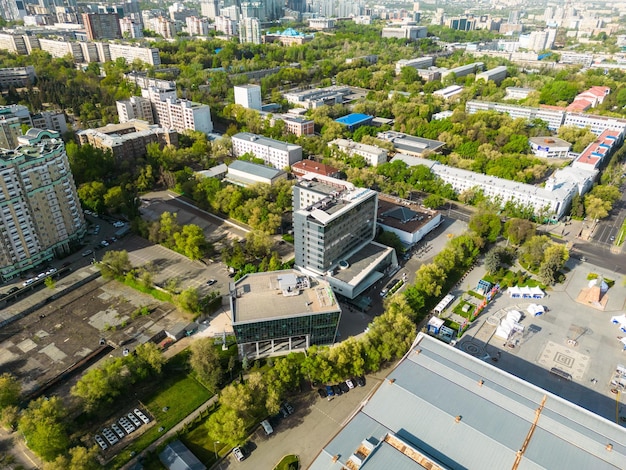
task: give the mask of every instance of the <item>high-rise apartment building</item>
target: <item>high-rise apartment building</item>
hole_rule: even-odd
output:
[[[115,13],[83,13],[82,17],[88,40],[113,39],[120,39],[122,36],[119,21],[119,16]]]
[[[125,17],[120,19],[120,28],[122,36],[126,38],[143,38],[143,33],[142,24],[140,20],[135,20],[129,17]]]
[[[261,110],[262,106],[261,95],[261,88],[259,85],[245,84],[247,85],[234,86],[234,93],[235,103],[249,109]]]
[[[239,26],[239,35],[241,43],[248,43],[261,44],[261,24],[259,19],[254,17],[249,17],[241,19]]]
[[[54,256],[69,253],[71,243],[85,234],[85,223],[64,145],[58,133],[45,130],[31,129],[24,135],[19,138],[18,148],[0,150],[0,278],[5,281],[44,262],[51,260]]]
[[[18,146],[18,137],[22,135],[20,118],[14,117],[10,117],[0,116],[0,149],[12,149]]]
[[[220,15],[219,0],[202,0],[200,3],[201,15],[208,18],[213,20]]]

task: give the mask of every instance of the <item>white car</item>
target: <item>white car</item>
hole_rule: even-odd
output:
[[[104,440],[100,435],[95,435],[95,440],[102,450],[106,450],[108,447],[107,443]]]
[[[246,458],[245,457],[242,451],[239,447],[235,447],[233,450],[233,453],[235,457],[238,461],[242,461]]]
[[[355,388],[355,386],[351,379],[347,379],[345,382],[350,389],[351,389]]]
[[[146,424],[147,424],[151,421],[150,420],[142,411],[138,409],[134,409],[133,411],[135,415],[137,415],[141,421],[142,421]]]
[[[117,228],[120,228],[124,226],[125,224],[126,223],[119,221],[117,221],[113,223],[113,226]]]

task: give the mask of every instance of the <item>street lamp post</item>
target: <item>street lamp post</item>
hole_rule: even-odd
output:
[[[217,462],[218,456],[216,448],[216,444],[221,442],[219,441],[214,441],[214,446],[215,458]]]

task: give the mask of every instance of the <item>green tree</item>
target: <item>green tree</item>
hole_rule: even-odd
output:
[[[504,247],[498,246],[494,246],[485,256],[485,266],[488,272],[492,274],[496,273],[500,269],[506,265],[510,263],[510,256],[507,249]]]
[[[107,191],[106,186],[101,181],[94,181],[82,184],[77,190],[79,198],[84,206],[98,213],[102,213],[105,207],[104,198]]]
[[[21,392],[21,386],[17,378],[8,372],[4,372],[0,377],[0,411],[9,406],[13,406],[18,404]]]
[[[603,201],[600,197],[595,196],[592,194],[587,194],[584,199],[585,213],[593,220],[594,224],[599,220],[604,218],[609,215],[609,211],[611,207],[611,203],[607,201]]]
[[[23,412],[19,420],[18,429],[23,434],[30,449],[40,456],[44,461],[52,461],[67,450],[69,446],[69,439],[66,426],[67,420],[67,412],[63,407],[59,398],[55,396],[49,397],[42,397],[30,402],[27,408]]]
[[[435,209],[442,206],[445,202],[444,198],[436,194],[431,194],[425,198],[423,202],[424,206],[429,207],[427,208]]]
[[[469,224],[469,228],[475,232],[480,236],[491,242],[495,242],[500,234],[502,227],[500,218],[497,214],[485,212],[479,212],[471,217]]]
[[[125,249],[120,251],[109,251],[104,254],[101,262],[97,263],[100,269],[103,277],[107,279],[112,279],[118,277],[123,276],[132,269],[132,265],[129,259],[128,253]]]
[[[194,313],[199,313],[200,309],[200,299],[198,289],[191,287],[184,290],[178,295],[175,298],[176,305],[182,309],[189,312]]]
[[[82,446],[72,447],[66,455],[60,455],[53,461],[44,463],[44,470],[97,470],[101,468],[101,466],[97,459],[98,457],[98,450],[95,445],[90,448],[80,447]]]
[[[519,259],[532,270],[537,269],[543,261],[546,248],[550,245],[550,239],[544,235],[537,235],[527,240],[519,249]]]
[[[547,285],[553,285],[558,279],[558,275],[559,271],[564,265],[569,258],[569,253],[567,249],[564,245],[556,244],[552,244],[546,248],[543,260],[539,268],[538,275],[542,282]]]
[[[404,246],[401,241],[397,234],[393,232],[381,229],[376,237],[377,242],[390,247],[394,248],[397,254],[400,255],[405,251]]]
[[[447,277],[447,274],[442,267],[441,267],[432,263],[421,265],[416,274],[415,285],[419,290],[428,296],[435,297],[439,296],[441,293]]]
[[[191,354],[189,359],[190,365],[200,380],[211,390],[217,392],[222,379],[223,372],[220,361],[219,353],[216,348],[213,338],[202,338],[192,342],[190,348]]]
[[[206,250],[207,243],[203,231],[199,226],[192,224],[188,224],[183,226],[181,231],[174,234],[174,242],[176,251],[186,256],[192,260],[197,260],[202,258]]]
[[[226,407],[222,407],[210,415],[206,425],[208,435],[211,441],[223,443],[231,447],[237,446],[244,443],[248,435],[246,423],[239,415],[236,410]]]
[[[511,244],[518,246],[522,244],[527,240],[536,234],[536,228],[534,223],[525,219],[514,218],[507,221],[504,226],[504,237],[506,237]]]
[[[152,373],[156,374],[160,374],[165,363],[165,359],[160,348],[154,342],[148,342],[138,345],[135,349],[136,358],[147,366]]]

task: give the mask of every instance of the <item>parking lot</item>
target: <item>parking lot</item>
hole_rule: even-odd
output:
[[[365,387],[357,387],[348,392],[330,399],[319,397],[315,389],[290,401],[294,408],[294,413],[287,417],[272,421],[274,432],[268,436],[260,425],[255,432],[247,448],[252,450],[243,462],[238,462],[234,455],[230,455],[213,468],[220,469],[272,469],[284,455],[293,453],[299,456],[301,468],[307,468],[322,448],[341,428],[367,399],[389,370],[385,369],[372,376],[367,376]]]

